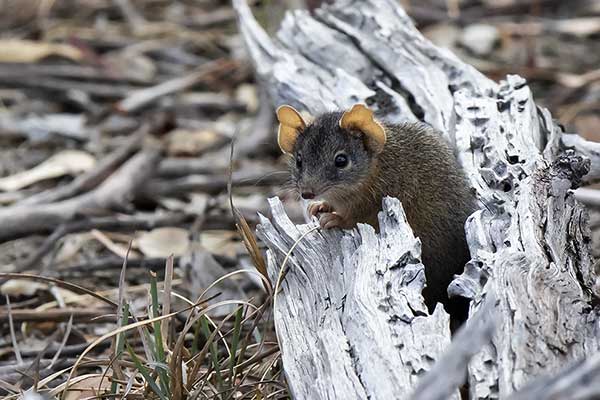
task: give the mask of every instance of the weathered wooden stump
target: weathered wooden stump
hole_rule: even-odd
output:
[[[420,295],[424,280],[419,241],[413,236],[399,201],[386,198],[380,218],[382,229],[378,235],[367,225],[349,232],[312,230],[316,224],[294,226],[277,200],[271,200],[273,221],[264,218],[257,232],[268,248],[269,270],[274,283],[289,252],[288,270],[276,300],[275,321],[290,389],[296,399],[405,399],[412,395],[416,399],[456,398],[468,364],[468,382],[471,399],[518,398],[568,398],[574,392],[587,399],[600,395],[600,380],[588,381],[599,372],[600,360],[597,356],[573,365],[598,351],[600,337],[597,301],[600,289],[590,254],[585,211],[572,194],[590,168],[590,161],[568,147],[586,151],[592,159],[592,171],[599,171],[598,153],[581,138],[562,134],[548,111],[537,106],[524,79],[513,75],[497,84],[422,37],[396,0],[340,0],[311,14],[302,10],[288,13],[275,40],[270,38],[257,24],[244,0],[234,0],[242,32],[259,77],[276,105],[287,103],[313,114],[365,102],[380,116],[392,121],[421,120],[437,128],[455,148],[481,206],[465,223],[472,258],[462,275],[453,280],[448,292],[472,299],[471,313],[474,318],[451,344],[447,314],[440,306],[429,316]]]

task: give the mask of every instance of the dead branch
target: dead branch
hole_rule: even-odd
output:
[[[44,321],[61,322],[68,321],[72,315],[75,321],[89,323],[95,321],[99,323],[114,322],[116,319],[116,315],[113,310],[106,308],[91,309],[87,308],[61,308],[42,311],[36,310],[11,310],[10,313],[14,322],[40,322]],[[0,321],[8,321],[8,312],[4,310],[0,310]]]
[[[110,175],[118,167],[133,153],[138,150],[142,143],[142,139],[149,127],[145,126],[142,130],[133,134],[125,143],[99,162],[97,166],[92,170],[77,177],[69,184],[60,186],[28,197],[17,203],[18,206],[23,206],[56,202],[76,196],[95,187]]]
[[[17,265],[15,272],[25,271],[34,267],[43,257],[51,252],[62,238],[69,234],[97,229],[109,231],[124,231],[149,230],[164,226],[178,226],[190,219],[190,216],[183,213],[169,213],[164,215],[158,214],[88,218],[72,222],[62,224],[56,228],[52,234],[46,238],[40,247],[25,260]],[[44,270],[43,266],[35,269]]]
[[[96,213],[111,209],[124,209],[133,198],[135,194],[152,175],[161,157],[159,149],[146,149],[130,159],[97,188],[92,191],[70,199],[48,204],[38,205],[28,205],[8,207],[0,210],[0,225],[4,226],[0,233],[0,241],[10,240],[33,233],[47,232],[59,225],[72,220],[79,215],[85,215],[91,212]]]
[[[183,77],[178,77],[149,88],[141,89],[130,94],[125,98],[116,104],[116,108],[120,111],[126,113],[134,112],[163,96],[181,91],[187,88],[192,87],[205,80],[214,79],[215,74],[226,74],[231,72],[235,67],[237,63],[220,59],[204,64],[195,71]]]
[[[189,175],[175,179],[158,179],[150,181],[144,188],[141,195],[146,198],[155,199],[161,196],[174,196],[192,192],[202,192],[212,194],[217,194],[226,190],[228,181],[227,177],[223,175]],[[263,186],[278,185],[283,183],[287,177],[287,172],[276,169],[257,172],[254,170],[238,171],[234,173],[232,182],[235,187],[252,186]]]

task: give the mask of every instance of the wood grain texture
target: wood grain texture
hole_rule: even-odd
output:
[[[339,230],[313,231],[301,239],[302,235],[319,225],[315,221],[307,225],[295,226],[288,218],[279,199],[270,199],[273,215],[272,221],[262,216],[258,236],[269,246],[268,258],[271,278],[274,283],[288,251],[299,241],[287,263],[288,269],[276,301],[275,323],[289,385],[294,397],[300,399],[406,398],[422,373],[430,369],[450,340],[448,316],[440,305],[429,317],[421,293],[425,280],[424,268],[420,261],[420,241],[414,238],[398,199],[386,198],[380,218],[381,231],[378,235],[370,225],[361,225],[355,230],[343,232]]]

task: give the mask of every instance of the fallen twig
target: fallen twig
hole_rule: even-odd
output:
[[[13,321],[18,322],[52,321],[57,322],[67,322],[72,314],[75,322],[90,322],[95,320],[99,322],[103,322],[114,321],[116,317],[113,310],[105,308],[94,309],[86,308],[62,308],[42,311],[36,310],[11,310],[12,317]],[[0,310],[0,321],[4,322],[8,321],[8,313],[4,311]]]
[[[191,192],[203,192],[211,194],[217,194],[226,190],[227,186],[227,177],[220,175],[191,175],[169,180],[157,179],[150,182],[143,189],[143,197],[150,198],[156,198],[157,196],[174,195]],[[258,173],[255,171],[239,171],[233,174],[233,185],[237,187],[244,186],[269,186],[283,183],[288,175],[286,171],[274,170]]]
[[[28,197],[18,203],[19,206],[50,203],[69,198],[91,189],[97,185],[113,172],[115,168],[122,164],[132,152],[136,151],[140,146],[144,135],[148,130],[148,126],[143,126],[140,130],[132,135],[123,146],[116,149],[110,154],[98,163],[94,169],[84,174],[79,176],[67,185],[60,186]]]
[[[93,211],[97,212],[102,210],[126,207],[139,188],[153,175],[155,168],[161,157],[160,150],[152,148],[141,152],[133,157],[97,188],[92,191],[71,199],[49,204],[32,206],[27,205],[10,207],[0,210],[0,225],[4,226],[0,233],[0,241],[6,241],[37,232],[47,232],[58,225],[70,221],[77,216]]]
[[[163,96],[181,91],[191,87],[205,80],[210,79],[217,73],[222,74],[230,73],[236,66],[236,62],[219,59],[204,64],[195,71],[185,76],[172,79],[152,87],[135,91],[116,104],[116,108],[120,111],[126,113],[134,112],[148,104]]]
[[[91,218],[60,225],[44,242],[35,253],[33,253],[22,263],[17,266],[16,271],[23,271],[30,269],[55,247],[56,243],[63,237],[69,234],[86,231],[93,229],[116,231],[148,230],[163,226],[178,226],[190,218],[190,215],[179,213],[171,213],[163,215],[146,215],[103,217]]]

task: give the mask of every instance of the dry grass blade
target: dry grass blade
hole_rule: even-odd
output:
[[[30,274],[20,273],[0,273],[0,280],[7,279],[22,279],[35,281],[55,284],[56,285],[70,290],[76,293],[89,295],[98,299],[118,309],[118,304],[111,300],[107,298],[81,286],[63,281],[58,279],[47,277]]]
[[[166,342],[163,338],[162,331],[162,326],[164,321],[157,321],[152,324],[153,327],[154,343],[153,351],[155,364],[154,371],[159,377],[160,389],[157,393],[162,397],[170,397],[170,390],[168,378],[166,371],[163,367],[167,362]],[[154,271],[150,271],[151,281],[150,289],[151,303],[151,315],[155,318],[159,316],[160,307],[158,299],[158,292],[156,274]],[[156,386],[152,386],[152,390],[156,391]],[[140,368],[137,369],[141,372]]]
[[[223,281],[232,277],[239,274],[246,273],[250,274],[254,273],[258,274],[262,281],[265,286],[271,284],[267,279],[262,273],[250,270],[237,270],[226,274],[216,280],[212,283],[203,291],[199,297],[202,298],[214,287]]]
[[[118,299],[117,318],[117,327],[125,325],[128,318],[128,304],[125,299],[126,287],[126,277],[127,263],[133,242],[130,239],[124,259],[119,279]],[[113,370],[113,381],[111,385],[111,393],[116,394],[118,387],[115,379],[124,379],[124,375],[120,365],[119,360],[124,344],[124,335],[118,335],[116,341],[113,342],[113,349],[114,349],[111,362],[111,366]],[[108,370],[107,368],[100,381],[99,387],[101,387],[105,374]]]
[[[73,316],[71,316],[68,321],[66,326],[65,333],[62,340],[60,345],[47,369],[51,369],[53,366],[57,361],[60,356],[61,353],[65,346],[70,335],[73,324]]]
[[[246,220],[240,211],[234,206],[232,194],[233,159],[234,153],[234,140],[232,140],[230,148],[230,160],[228,182],[227,186],[230,205],[237,229],[241,236],[244,244],[256,268],[264,277],[263,284],[267,293],[272,293],[272,289],[268,275],[266,263],[253,232]]]
[[[39,367],[40,361],[56,338],[58,337],[59,331],[55,331],[49,338],[47,338],[45,347],[37,353],[36,357],[30,363],[26,370],[22,371],[18,371],[23,377],[30,377],[34,382],[33,389],[37,390],[38,385],[39,381]]]
[[[269,303],[265,302],[256,312],[256,315],[250,328],[247,334],[244,338],[239,347],[240,349],[235,368],[236,371],[243,371],[244,368],[249,367],[249,368],[239,380],[237,387],[243,384],[248,377],[251,376],[253,369],[259,365],[259,362],[263,359],[261,351],[265,344],[264,340],[258,340],[258,349],[255,354],[245,361],[242,360],[247,350],[253,347],[248,345],[250,337],[257,327],[262,319],[265,310],[269,309],[267,320],[270,320],[271,311],[272,309],[268,307]],[[278,352],[279,348],[274,348],[274,351]],[[228,397],[231,398],[234,392]],[[246,318],[250,318],[253,316],[249,316]]]
[[[185,336],[198,321],[207,315],[209,310],[224,306],[234,304],[241,305],[252,306],[249,302],[234,300],[228,300],[213,304],[203,309],[199,310],[197,314],[191,315],[186,322],[185,326],[180,332],[179,337],[174,347],[169,367],[171,371],[175,371],[179,374],[181,371],[181,362],[183,358],[182,354]],[[224,318],[219,325],[216,325],[214,330],[207,335],[206,343],[201,352],[192,358],[188,363],[193,361],[196,365],[188,375],[188,382],[194,382],[193,378],[197,375],[199,367],[211,347],[217,334],[221,334],[221,328],[226,321],[235,315],[235,311]],[[188,390],[191,390],[191,386],[188,383]],[[213,358],[213,366],[215,365]]]
[[[14,352],[17,362],[20,366],[23,362],[21,354],[16,337],[14,327],[10,303],[10,299],[8,295],[5,295],[7,309],[9,325],[10,334]]]
[[[268,279],[268,274],[266,266],[266,263],[253,232],[243,215],[233,206],[233,202],[231,200],[232,210],[236,224],[236,226],[242,237],[245,246],[248,251],[253,262],[258,271],[262,274],[265,279],[262,280],[265,285],[265,289],[268,293],[272,293],[272,287],[264,282],[270,282]]]
[[[171,254],[167,259],[165,270],[164,286],[162,304],[163,302],[163,315],[170,314],[171,298],[172,283],[174,264],[174,258]],[[168,346],[169,321],[165,320],[161,326],[162,333],[162,337]]]
[[[210,317],[206,317],[212,326],[216,329],[219,336],[222,341],[227,353],[231,355],[231,351],[225,339],[226,334],[222,334],[217,325]],[[180,294],[175,292],[171,292],[171,295],[187,303],[191,306],[195,304]],[[248,307],[253,308],[256,310],[258,309],[256,306],[248,302],[244,302],[240,300],[240,303],[242,303]],[[225,317],[224,321],[228,319],[228,317]],[[200,298],[204,298],[201,295]]]
[[[69,383],[72,379],[77,368],[81,363],[83,359],[92,349],[105,340],[138,327],[149,325],[159,322],[165,319],[173,317],[183,312],[187,311],[204,303],[206,300],[200,302],[195,304],[194,305],[172,313],[143,321],[139,321],[129,325],[121,327],[115,330],[105,334],[93,341],[82,353],[77,359],[71,370],[66,383],[65,388],[69,388]],[[64,398],[66,390],[62,394],[61,398]]]
[[[0,388],[5,390],[8,393],[14,393],[16,397],[17,393],[21,392],[21,388],[15,385],[10,384],[10,383],[0,379]],[[12,397],[9,396],[5,397],[7,398],[7,399]]]
[[[72,367],[64,387],[65,389],[61,395],[61,399],[64,399],[70,384],[77,369],[81,365],[83,360],[90,351],[103,341],[114,337],[122,333],[132,330],[132,329],[154,324],[200,306],[210,300],[212,298],[208,298],[197,302],[190,306],[186,307],[181,310],[153,318],[143,321],[139,321],[119,328],[103,335],[92,342],[79,356]],[[213,304],[204,308],[200,314],[200,316],[214,309],[225,305],[234,304],[238,304],[241,302],[233,301],[224,301],[219,303]],[[184,331],[177,342],[183,344],[183,339],[187,331]]]

